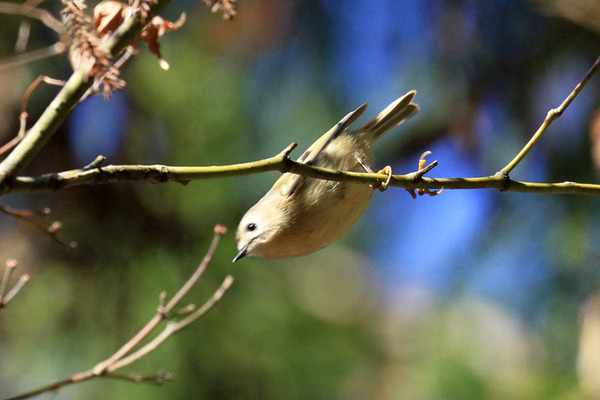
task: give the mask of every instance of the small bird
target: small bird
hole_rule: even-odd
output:
[[[232,262],[247,256],[277,259],[307,255],[327,247],[343,236],[360,218],[368,206],[374,190],[366,184],[322,180],[285,172],[258,202],[246,212],[239,225],[236,236],[238,252]],[[420,108],[412,102],[416,94],[414,90],[393,102],[368,123],[356,130],[348,130],[349,126],[365,112],[367,104],[361,106],[347,115],[309,147],[297,161],[310,165],[336,170],[360,172],[372,172],[372,145],[388,131],[414,115]],[[386,167],[386,171],[391,175],[391,171]]]

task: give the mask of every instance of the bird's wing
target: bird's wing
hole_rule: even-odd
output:
[[[349,113],[344,117],[333,127],[316,141],[298,158],[298,162],[304,163],[309,165],[313,165],[316,159],[327,146],[332,141],[348,128],[352,123],[362,115],[369,104],[363,104],[355,110]],[[305,177],[301,175],[289,175],[282,187],[282,195],[289,197],[294,194],[305,180]]]

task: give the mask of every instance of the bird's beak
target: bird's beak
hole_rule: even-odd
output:
[[[237,255],[233,258],[232,262],[235,262],[247,255],[248,246],[243,246],[245,247],[241,249]]]

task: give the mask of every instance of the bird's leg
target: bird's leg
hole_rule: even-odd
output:
[[[389,175],[387,179],[384,183],[372,184],[369,186],[374,189],[378,189],[381,191],[385,191],[389,185],[392,175],[392,171],[391,166],[386,166],[386,167],[377,172],[377,174],[384,174]],[[359,163],[367,173],[375,173],[357,154],[355,157]]]
[[[355,153],[355,158],[357,161],[367,173],[374,173],[373,171],[368,164],[367,164],[356,154]]]

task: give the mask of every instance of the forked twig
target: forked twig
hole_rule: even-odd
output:
[[[67,45],[60,41],[43,48],[22,53],[0,60],[0,70],[9,68],[39,60],[56,55],[65,53],[67,50]]]
[[[62,33],[64,29],[62,23],[52,15],[49,11],[37,8],[29,3],[21,4],[14,2],[10,2],[0,1],[0,13],[7,14],[17,15],[40,20],[45,25],[56,32],[60,34]]]
[[[576,86],[572,92],[567,97],[558,108],[551,109],[541,125],[529,141],[515,157],[501,170],[496,174],[508,175],[528,153],[551,124],[556,119],[560,116],[579,94],[592,77],[600,67],[600,58],[599,56],[581,81]]]
[[[20,276],[16,284],[5,294],[4,294],[8,286],[8,283],[12,274],[18,265],[17,260],[13,259],[8,259],[6,262],[6,267],[1,281],[0,282],[0,309],[6,306],[18,293],[29,280],[30,278],[30,274],[24,274]]]
[[[171,314],[180,301],[190,290],[200,277],[212,260],[221,236],[226,233],[226,228],[220,225],[216,225],[212,242],[202,261],[195,271],[172,298],[165,304],[166,292],[160,293],[158,311],[146,325],[124,345],[108,359],[98,364],[90,370],[75,374],[70,377],[5,400],[13,400],[24,399],[40,394],[57,390],[67,385],[101,377],[127,380],[135,382],[149,382],[160,383],[172,380],[174,375],[167,373],[159,373],[155,375],[123,374],[114,373],[119,369],[136,361],[147,355],[175,333],[185,328],[202,317],[216,305],[233,283],[233,276],[227,276],[219,288],[203,306],[187,314],[182,320],[169,322],[162,331],[148,343],[136,351],[132,352],[164,319],[171,318]],[[184,307],[189,310],[191,306]]]
[[[50,216],[51,212],[50,208],[46,208],[42,211],[28,210],[18,210],[5,205],[0,205],[0,212],[10,216],[14,217],[40,231],[50,236],[55,241],[64,246],[72,249],[77,247],[77,243],[73,241],[67,242],[62,239],[58,236],[58,232],[62,226],[62,222],[58,221],[47,222],[43,220],[46,219]]]
[[[31,29],[31,22],[27,19],[23,19],[19,27],[17,40],[15,44],[15,49],[17,53],[23,52],[27,46]],[[40,4],[44,0],[27,0],[23,5],[23,7],[33,8]]]
[[[28,116],[27,110],[27,103],[33,91],[43,82],[51,85],[60,86],[64,86],[65,81],[55,79],[42,75],[34,80],[25,93],[21,104],[20,125],[17,135],[7,143],[0,147],[0,156],[11,150],[13,148],[23,139],[26,133],[26,124]]]

